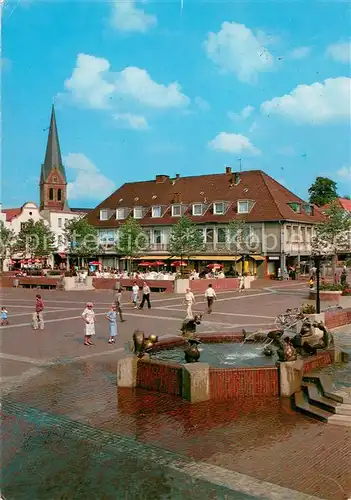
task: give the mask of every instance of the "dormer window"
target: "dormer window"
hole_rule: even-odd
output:
[[[125,219],[125,209],[123,208],[117,208],[116,211],[116,218],[117,220],[121,220]]]
[[[291,202],[293,203],[289,203],[290,208],[296,213],[301,213],[301,204],[297,202]]]
[[[161,206],[153,206],[152,209],[152,217],[157,218],[157,217],[161,217]]]
[[[174,204],[176,205],[172,205],[172,216],[175,217],[180,217],[181,215],[181,205],[179,204]]]
[[[242,201],[238,201],[237,208],[237,212],[241,214],[249,213],[249,201],[245,200],[240,200]]]
[[[314,215],[314,213],[313,206],[310,204],[306,204],[302,206],[304,207],[303,208],[306,214],[309,215]]]
[[[203,205],[200,203],[196,203],[198,204],[193,204],[192,209],[192,215],[195,216],[202,216],[203,214]]]
[[[108,210],[106,209],[101,209],[100,212],[100,220],[103,221],[104,221],[108,220],[109,216],[108,218]]]
[[[213,212],[215,215],[219,215],[224,214],[225,209],[225,205],[224,202],[215,202],[213,205]]]
[[[141,219],[143,216],[143,208],[141,207],[135,207],[133,213],[134,218],[137,219]]]

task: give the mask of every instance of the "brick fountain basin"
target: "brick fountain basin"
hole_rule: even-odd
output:
[[[223,401],[240,397],[277,397],[287,395],[282,393],[282,381],[283,365],[296,371],[296,366],[291,366],[287,363],[277,363],[276,357],[267,357],[262,354],[263,343],[245,341],[243,345],[244,338],[241,333],[227,333],[221,334],[216,333],[196,336],[203,342],[200,346],[201,352],[200,362],[187,364],[184,360],[183,348],[185,340],[179,337],[164,339],[154,345],[153,352],[139,359],[132,354],[118,362],[117,382],[119,387],[141,388],[177,396],[194,403],[208,400]],[[338,352],[330,349],[292,363],[299,363],[299,372],[298,380],[304,374],[316,369],[325,367],[339,361]]]

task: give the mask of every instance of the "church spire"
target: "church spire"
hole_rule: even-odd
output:
[[[52,107],[49,131],[44,162],[41,167],[40,186],[40,206],[41,210],[57,211],[68,210],[67,199],[67,183],[64,165],[63,166],[57,129],[54,105]]]
[[[45,158],[44,162],[42,166],[41,175],[41,183],[46,182],[50,173],[55,168],[59,171],[62,176],[64,181],[66,182],[66,178],[65,169],[62,163],[62,160],[60,148],[57,128],[54,105],[52,105],[50,124],[48,137]]]

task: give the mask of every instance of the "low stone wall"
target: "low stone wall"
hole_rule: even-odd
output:
[[[141,288],[144,280],[117,279],[107,278],[99,278],[93,277],[93,288],[101,290],[114,290],[117,282],[121,284],[125,288],[131,289],[135,280]],[[161,291],[170,293],[173,292],[174,285],[172,280],[146,280],[147,284],[151,289],[151,291]]]
[[[322,368],[330,365],[333,364],[333,352],[331,351],[325,351],[310,357],[303,359],[303,372],[304,374],[309,372],[315,369]]]
[[[190,280],[189,285],[192,292],[197,293],[205,292],[209,284],[212,284],[212,286],[216,291],[237,290],[239,286],[239,282],[238,278],[224,278],[222,279],[206,279]]]
[[[332,302],[337,304],[338,303],[342,293],[341,291],[322,291],[321,289],[320,294],[320,298],[321,302]],[[312,300],[316,300],[316,296],[317,294],[316,290],[310,290],[309,293],[309,299]]]
[[[324,314],[324,321],[327,328],[331,329],[335,328],[349,324],[351,324],[351,309],[349,308],[350,309],[345,309],[330,311],[326,311]]]
[[[19,278],[7,276],[1,276],[0,282],[1,288],[8,288],[14,286],[14,280],[18,280],[19,287],[24,288],[28,287],[29,288],[43,287],[44,288],[56,288],[58,285],[60,279],[60,275],[56,278],[36,277],[19,277]]]
[[[241,396],[251,397],[258,396],[278,396],[279,392],[278,368],[274,367],[263,367],[261,368],[241,368],[225,369],[219,368],[210,368],[210,390],[211,400],[221,401],[234,398]]]

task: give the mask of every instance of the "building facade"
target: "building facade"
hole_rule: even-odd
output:
[[[226,270],[233,268],[240,272],[250,272],[262,277],[276,273],[279,267],[296,266],[310,259],[313,234],[315,225],[323,221],[324,217],[320,210],[299,198],[262,171],[232,172],[228,166],[222,174],[205,175],[189,177],[158,175],[154,180],[124,184],[87,215],[88,221],[98,229],[100,244],[103,250],[99,256],[104,266],[124,268],[124,262],[118,252],[118,236],[119,228],[129,216],[138,220],[148,236],[149,243],[145,248],[140,250],[140,260],[160,260],[169,262],[178,256],[172,257],[169,252],[169,237],[172,226],[185,214],[196,224],[203,235],[205,244],[190,260],[190,265],[199,270],[214,262],[223,264]],[[228,229],[231,220],[243,221],[239,243],[233,242]]]

